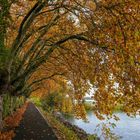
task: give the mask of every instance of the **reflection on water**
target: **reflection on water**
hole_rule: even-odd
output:
[[[113,130],[114,133],[122,137],[123,140],[140,140],[140,116],[136,116],[136,118],[131,118],[126,115],[123,113],[116,113],[116,114],[120,119],[119,121],[111,120],[110,120],[113,124],[113,121],[116,125],[116,126]],[[103,122],[107,123],[107,121],[101,121],[97,119],[95,115],[91,112],[88,112],[87,117],[89,122],[88,123],[80,119],[75,119],[71,117],[69,118],[67,118],[69,122],[72,122],[70,123],[74,124],[83,129],[88,133],[93,134],[95,133],[95,130],[96,126],[100,123],[104,123]],[[99,135],[100,134],[99,130],[98,132],[96,131]]]

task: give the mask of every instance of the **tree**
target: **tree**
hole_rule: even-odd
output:
[[[114,107],[118,102],[123,102],[124,104],[125,111],[129,113],[136,113],[140,106],[139,95],[140,72],[139,69],[139,33],[140,35],[139,26],[140,14],[138,13],[139,5],[139,0],[130,1],[118,0],[110,1],[112,0],[103,0],[99,1],[93,0],[61,0],[57,1],[49,0],[38,0],[29,1],[31,0],[22,1],[22,0],[12,4],[8,10],[10,14],[14,24],[9,25],[7,28],[6,41],[6,46],[11,48],[11,52],[8,63],[8,79],[10,84],[13,88],[10,94],[14,96],[18,96],[22,95],[29,96],[32,92],[42,88],[41,82],[53,78],[53,79],[64,76],[62,79],[66,80],[72,84],[75,92],[74,98],[81,100],[85,93],[89,88],[91,83],[97,90],[94,96],[96,104],[96,113],[98,117],[101,114],[111,114]],[[18,63],[15,70],[11,69],[17,58],[21,61]],[[118,88],[114,87],[114,83],[118,83]]]
[[[9,60],[5,57],[9,57],[9,49],[8,51],[5,47],[6,30],[7,26],[8,27],[10,20],[10,16],[9,11],[12,4],[13,2],[14,4],[15,0],[0,0],[0,90],[1,88],[0,95],[0,131],[2,128],[2,110],[3,112],[2,103],[3,99],[1,95],[6,93],[6,91],[8,88],[8,84],[9,82],[7,77],[8,73],[7,69],[6,68],[7,64],[7,60]]]

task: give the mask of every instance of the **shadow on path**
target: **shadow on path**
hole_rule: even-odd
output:
[[[29,103],[29,104],[25,112],[22,120],[20,124],[16,129],[15,131],[16,135],[13,139],[14,140],[57,140],[57,138],[52,130],[53,129],[49,127],[49,126],[40,113],[32,103]]]

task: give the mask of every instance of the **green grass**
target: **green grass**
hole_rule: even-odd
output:
[[[16,109],[21,107],[24,103],[25,102],[25,98],[21,96],[22,97],[13,97],[8,94],[6,94],[5,96],[4,94],[3,101],[3,118],[7,117],[7,116],[12,114]]]
[[[95,134],[91,135],[88,137],[88,140],[98,140],[98,136]]]
[[[41,104],[40,98],[35,97],[31,97],[29,100],[35,104],[36,106],[41,107],[42,107],[42,102]]]
[[[79,139],[83,140],[83,139],[78,137],[76,133],[72,130],[64,125],[64,124],[59,121],[50,113],[43,110],[42,109],[41,107],[40,109],[42,113],[43,113],[50,125],[53,129],[56,134],[56,136],[57,136],[59,140],[81,140]],[[90,135],[88,136],[88,140],[97,140],[97,135],[93,134],[94,135]]]
[[[53,116],[52,114],[42,110],[41,108],[41,112],[43,112],[43,113],[47,119],[49,123],[54,130],[58,138],[62,140],[80,140],[74,131],[73,131],[67,127],[62,123],[59,121],[54,117]]]

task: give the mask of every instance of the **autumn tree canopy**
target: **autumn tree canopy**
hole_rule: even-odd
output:
[[[3,16],[1,13],[0,29],[4,29],[3,34],[0,34],[4,39],[3,44],[10,49],[10,56],[7,62],[7,76],[10,94],[14,96],[24,95],[29,96],[32,92],[47,88],[45,86],[50,79],[56,82],[63,81],[65,84],[70,83],[73,90],[72,98],[80,101],[91,86],[96,89],[93,97],[96,105],[96,114],[99,118],[101,114],[111,114],[115,106],[119,103],[124,105],[124,110],[128,113],[135,114],[140,107],[140,45],[140,0],[134,0],[72,0],[28,0],[8,1],[3,0],[0,4],[0,11],[3,11]],[[6,4],[10,6],[5,9]],[[5,10],[8,10],[5,16]]]

